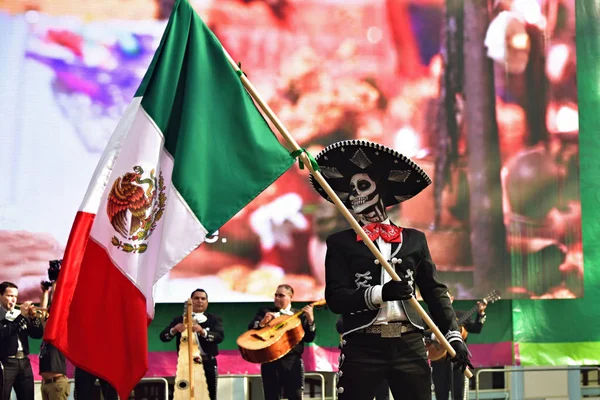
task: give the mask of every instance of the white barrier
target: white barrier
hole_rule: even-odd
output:
[[[249,392],[248,390],[250,378],[260,378],[261,374],[242,374],[240,375],[219,375],[218,385],[218,395],[219,399],[236,400],[249,400]],[[320,381],[321,392],[320,399],[325,400],[325,378],[323,374],[315,372],[308,372],[303,375],[306,377],[317,377]],[[233,381],[231,384],[228,382]]]
[[[243,374],[241,375],[219,375],[218,384],[218,395],[219,399],[232,400],[247,400],[250,398],[249,387],[249,380],[252,378],[261,378],[260,374]],[[314,372],[307,372],[304,377],[314,377],[319,378],[320,384],[320,399],[325,400],[325,378],[323,374]],[[159,377],[153,378],[143,378],[141,382],[160,382],[164,383],[164,399],[169,399],[169,384],[166,378]],[[35,381],[34,400],[42,400],[41,387],[41,381]],[[68,400],[74,400],[74,379],[69,379],[69,383],[71,388]],[[16,400],[16,395],[14,390],[11,395],[10,400]],[[95,385],[99,386],[98,381]]]

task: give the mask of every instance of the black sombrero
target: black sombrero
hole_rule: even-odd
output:
[[[359,173],[366,173],[374,179],[385,184],[386,188],[383,200],[385,208],[407,200],[415,196],[432,183],[428,175],[415,163],[407,157],[390,148],[377,143],[370,142],[363,140],[347,140],[334,143],[322,150],[315,158],[319,165],[321,174],[345,205],[349,208],[351,207],[348,198],[351,177]],[[327,200],[333,202],[311,173],[309,180],[316,191]]]

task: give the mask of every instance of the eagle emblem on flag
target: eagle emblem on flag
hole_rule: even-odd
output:
[[[144,169],[140,166],[133,166],[133,172],[128,172],[116,178],[109,193],[107,200],[107,215],[111,224],[120,237],[126,240],[120,240],[116,234],[111,240],[112,245],[128,253],[144,253],[148,246],[147,241],[156,227],[164,212],[167,198],[165,194],[164,180],[161,171],[157,179],[154,168],[150,171],[149,176],[144,177]]]

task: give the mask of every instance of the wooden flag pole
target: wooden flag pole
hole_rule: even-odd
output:
[[[353,229],[361,238],[372,253],[386,270],[393,280],[400,281],[400,278],[367,235],[353,216],[339,198],[323,177],[319,171],[315,171],[307,154],[303,151],[300,156],[301,161],[305,164],[314,177],[328,195],[338,209],[349,223]],[[300,151],[304,150],[298,144],[268,105],[258,93],[247,77],[223,47],[223,50],[231,65],[238,74],[245,88],[259,106],[263,112],[283,137],[287,145],[286,147],[292,151]],[[455,351],[436,325],[418,302],[414,296],[409,301],[410,304],[418,313],[435,335],[441,345],[447,350],[452,358],[456,355]],[[469,378],[473,377],[471,371],[467,368],[464,373]]]

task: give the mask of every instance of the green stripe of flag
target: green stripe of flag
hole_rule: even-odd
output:
[[[135,96],[142,96],[142,106],[165,136],[165,148],[174,158],[173,184],[210,234],[214,232],[275,180],[293,164],[294,160],[272,132],[243,86],[239,77],[229,63],[217,39],[191,7],[187,0],[178,0],[175,4],[160,45]]]

